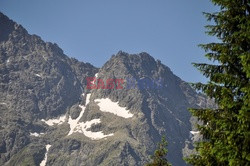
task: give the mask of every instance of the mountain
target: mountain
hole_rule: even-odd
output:
[[[174,166],[186,165],[182,159],[184,153],[189,153],[189,147],[194,139],[190,133],[194,128],[192,124],[195,120],[190,115],[186,108],[195,107],[213,107],[213,102],[201,94],[196,93],[188,84],[173,74],[169,68],[145,52],[138,54],[130,54],[120,51],[101,67],[97,68],[90,64],[81,62],[73,58],[68,58],[56,44],[44,42],[39,36],[31,35],[20,25],[11,20],[0,12],[0,119],[0,165],[103,165],[143,165],[149,161],[149,155],[153,154],[154,150],[162,135],[166,135],[168,143],[168,159]]]

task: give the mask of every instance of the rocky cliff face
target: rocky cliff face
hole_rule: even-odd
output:
[[[149,161],[149,155],[153,153],[157,143],[163,134],[167,136],[169,153],[168,158],[173,165],[185,165],[182,152],[187,143],[192,141],[190,133],[192,129],[190,121],[190,115],[186,108],[193,107],[212,107],[212,102],[196,92],[186,83],[172,73],[170,69],[146,53],[132,55],[120,51],[115,55],[99,69],[88,63],[84,63],[67,57],[59,47],[55,44],[43,42],[37,35],[29,35],[24,28],[0,13],[0,165],[124,165],[142,165]],[[116,88],[117,83],[109,89],[87,89],[87,78],[97,76],[98,78],[91,83],[96,84],[101,78],[104,82],[109,79],[122,80],[122,88]]]

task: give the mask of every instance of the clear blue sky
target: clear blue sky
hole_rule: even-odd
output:
[[[56,43],[63,49],[65,54],[71,57],[74,57],[81,61],[90,63],[100,68],[111,56],[121,50],[130,53],[134,53],[147,52],[155,58],[161,60],[161,62],[170,67],[175,74],[184,80],[190,82],[204,81],[206,80],[191,64],[191,62],[205,62],[204,53],[201,49],[196,46],[200,43],[206,43],[214,41],[215,39],[206,35],[204,26],[208,23],[202,14],[203,11],[209,12],[217,10],[209,0],[39,0],[0,0],[0,11],[12,19],[25,27],[29,33],[41,36],[43,40]]]

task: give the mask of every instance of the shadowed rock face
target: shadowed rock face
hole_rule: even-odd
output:
[[[39,165],[47,153],[47,165],[143,165],[148,161],[162,135],[166,135],[169,143],[169,161],[174,165],[184,165],[182,151],[188,142],[192,142],[189,135],[192,128],[190,121],[190,115],[186,108],[193,107],[212,107],[212,102],[196,92],[186,83],[172,73],[170,69],[146,53],[130,54],[120,51],[115,55],[99,69],[88,63],[80,62],[72,58],[68,58],[56,44],[43,42],[37,35],[29,35],[24,28],[0,13],[0,165],[23,165],[27,164],[34,165]],[[124,79],[123,89],[86,89],[87,77],[92,77],[98,72],[98,77],[104,80],[111,79]],[[103,101],[109,101],[117,104],[120,111],[125,109],[129,111],[129,116],[122,116],[112,113],[112,106],[102,109]],[[49,126],[45,122],[50,119],[58,118],[60,116],[66,116],[62,123]],[[69,135],[70,127],[70,120],[79,119],[77,131]],[[147,81],[160,81],[159,88],[147,87]],[[95,139],[91,138],[91,133],[102,132],[106,137]],[[131,78],[137,81],[137,86],[132,88],[128,85]],[[90,94],[89,103],[86,103],[86,94]],[[51,145],[50,150],[46,151],[46,145]],[[89,128],[81,128],[82,123]],[[88,126],[89,122],[99,121]],[[83,131],[89,131],[87,136]]]

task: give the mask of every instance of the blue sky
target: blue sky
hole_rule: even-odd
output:
[[[0,11],[12,19],[25,27],[29,33],[41,36],[43,40],[56,43],[63,49],[65,54],[84,62],[88,62],[100,68],[111,56],[121,50],[130,53],[134,53],[147,52],[156,59],[159,59],[164,64],[170,67],[175,74],[184,80],[190,82],[207,81],[191,64],[193,62],[208,62],[204,57],[204,51],[197,47],[198,44],[212,42],[217,40],[206,35],[204,26],[208,23],[202,14],[203,11],[208,12],[216,11],[216,7],[213,6],[209,0],[110,0],[42,0],[38,1],[30,0],[0,0]]]

